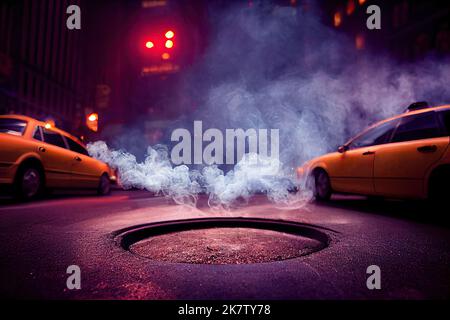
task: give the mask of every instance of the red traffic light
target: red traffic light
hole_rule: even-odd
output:
[[[151,41],[147,41],[145,45],[148,49],[150,49],[154,47],[154,43]]]
[[[168,39],[172,39],[174,36],[175,35],[173,31],[170,30],[165,33],[165,37]]]
[[[165,47],[169,49],[170,49],[174,46],[174,42],[171,40],[167,40],[165,43]]]

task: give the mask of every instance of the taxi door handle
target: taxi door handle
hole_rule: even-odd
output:
[[[422,146],[417,148],[418,151],[422,153],[432,153],[437,151],[437,146],[435,145],[428,145],[426,146]]]
[[[43,147],[39,147],[38,150],[42,152],[46,152],[46,149]]]
[[[367,151],[362,154],[364,156],[370,155],[374,155],[375,153],[375,151]]]
[[[79,162],[80,162],[83,160],[79,157],[77,155],[74,159]]]

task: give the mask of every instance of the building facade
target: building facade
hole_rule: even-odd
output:
[[[378,52],[385,50],[401,61],[413,61],[424,58],[428,55],[445,56],[450,55],[450,3],[436,0],[377,0],[331,0],[322,3],[326,13],[325,20],[329,25],[348,34],[354,38],[355,48],[361,50],[375,48]],[[381,10],[381,30],[369,30],[366,26],[366,22],[369,15],[366,11],[370,5],[377,5]]]
[[[126,82],[126,66],[123,62],[124,42],[127,25],[128,2],[123,0],[2,0],[0,4],[0,114],[23,114],[43,120],[51,119],[60,127],[80,136],[97,135],[86,127],[86,118],[92,112],[99,113],[99,130],[107,123],[113,123],[123,118],[123,110],[126,110],[123,97],[127,94]],[[81,14],[81,29],[69,30],[66,25],[68,17],[67,8],[72,5],[79,6]]]
[[[68,6],[74,4],[80,5],[82,0],[42,0],[38,1],[30,0],[2,0],[0,6],[0,113],[14,113],[23,114],[43,119],[52,119],[60,126],[72,131],[81,124],[83,98],[81,83],[81,60],[82,54],[81,33],[76,30],[69,30],[66,26],[66,20],[68,16],[66,12]]]

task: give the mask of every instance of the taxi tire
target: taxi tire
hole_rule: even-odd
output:
[[[42,167],[36,163],[32,162],[30,163],[25,163],[20,166],[17,171],[13,187],[14,193],[14,197],[19,200],[26,201],[34,200],[42,196],[44,192],[45,178]],[[35,182],[33,183],[37,183],[36,189],[36,191],[27,193],[24,187],[25,179],[27,179],[27,176],[34,176]]]
[[[97,190],[97,194],[101,196],[104,196],[110,194],[111,190],[111,183],[109,178],[107,174],[103,174],[100,178],[99,180],[99,184]]]
[[[326,171],[322,169],[316,169],[313,176],[314,178],[313,189],[314,193],[314,197],[316,201],[328,201],[331,197],[332,193],[331,182],[330,184],[330,179]]]

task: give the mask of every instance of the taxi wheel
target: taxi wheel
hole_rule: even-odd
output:
[[[110,193],[111,189],[111,183],[109,177],[105,174],[103,174],[100,178],[99,185],[97,191],[98,194],[101,195],[107,195]]]
[[[320,169],[314,173],[314,196],[316,200],[321,201],[326,201],[330,199],[331,197],[332,191],[329,176],[324,170]]]
[[[38,197],[42,194],[44,187],[44,177],[41,170],[38,166],[32,165],[25,165],[18,169],[16,178],[15,187],[15,193],[16,197],[22,200],[30,200],[34,199]]]

